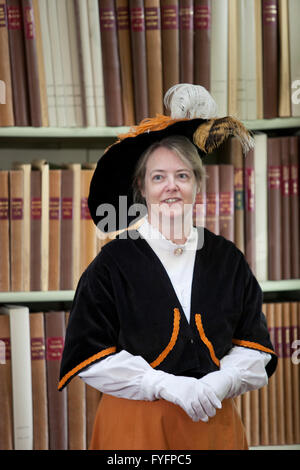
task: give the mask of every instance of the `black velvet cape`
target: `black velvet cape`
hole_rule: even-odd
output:
[[[141,355],[152,367],[177,375],[192,376],[198,378],[219,369],[220,361],[230,350],[232,346],[237,345],[270,353],[272,358],[265,369],[270,377],[276,369],[277,358],[270,339],[265,317],[262,311],[262,291],[243,254],[231,241],[204,229],[204,244],[196,253],[192,285],[190,322],[188,322],[165,268],[147,242],[136,230],[131,230],[126,240],[118,238],[106,244],[82,275],[77,287],[67,328],[58,389],[62,390],[73,377],[90,365],[124,349],[134,355]]]

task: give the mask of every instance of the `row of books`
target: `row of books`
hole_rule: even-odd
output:
[[[57,391],[60,361],[63,348],[68,312],[57,311],[31,313],[26,306],[6,306],[0,308],[0,360],[0,395],[2,406],[0,418],[0,449],[49,449],[53,450],[60,449],[82,450],[88,448],[95,413],[101,396],[99,392],[86,385],[77,377],[61,392]],[[300,400],[299,375],[300,347],[299,343],[300,331],[300,302],[278,303],[263,304],[263,310],[266,316],[272,341],[278,357],[278,368],[270,380],[268,385],[259,390],[249,392],[236,398],[236,402],[246,430],[249,446],[271,445],[300,444]]]
[[[205,166],[208,177],[202,187],[202,193],[198,193],[195,209],[195,218],[213,232],[233,241],[244,254],[253,272],[259,281],[290,279],[300,279],[300,219],[299,190],[299,135],[275,137],[259,132],[254,134],[255,148],[243,156],[240,142],[235,138],[229,139],[218,151],[214,157],[217,164],[207,164],[213,156],[209,156],[203,161],[208,162]]]
[[[0,307],[0,395],[2,406],[0,417],[0,450],[77,450],[86,449],[90,440],[96,411],[101,397],[101,393],[87,385],[79,378],[75,378],[69,386],[60,393],[57,389],[61,357],[63,349],[66,325],[69,313],[60,311],[42,312],[31,313],[26,306],[8,306]]]
[[[267,319],[271,340],[278,358],[278,367],[266,386],[258,390],[248,392],[236,398],[236,403],[244,424],[249,445],[253,447],[258,446],[271,446],[300,444],[300,339],[300,302],[280,302],[263,304],[263,311]]]
[[[55,169],[45,160],[28,163],[14,163],[11,170],[0,170],[0,288],[1,292],[22,291],[75,290],[81,274],[106,242],[115,236],[116,232],[109,236],[101,234],[92,221],[87,204],[90,183],[96,164],[67,164]],[[244,253],[249,264],[258,281],[292,279],[300,279],[300,258],[299,145],[299,136],[269,137],[262,132],[254,135],[256,143],[255,149],[243,157],[240,142],[232,137],[221,150],[218,164],[209,164],[209,156],[205,167],[208,177],[203,183],[194,208],[194,225],[204,226],[213,232],[230,240]]]
[[[164,112],[163,96],[170,87],[179,83],[191,83],[203,85],[210,91],[218,103],[220,116],[230,114],[245,120],[293,116],[300,116],[299,86],[300,60],[297,48],[300,40],[297,20],[300,14],[300,6],[298,0],[61,0],[0,0],[1,21],[0,62],[0,126],[34,126],[69,127],[98,126],[126,126],[138,123],[144,118]]]

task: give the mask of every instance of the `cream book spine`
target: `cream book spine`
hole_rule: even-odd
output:
[[[300,33],[299,21],[300,15],[300,4],[299,0],[289,0],[288,8],[289,22],[289,33],[290,55],[290,76],[291,98],[291,112],[293,117],[300,117],[300,62],[299,55]]]
[[[267,134],[261,133],[256,133],[254,136],[255,141],[254,156],[254,168],[255,190],[255,217],[256,235],[255,240],[256,262],[256,277],[258,281],[264,281],[268,280],[268,199],[267,176]]]
[[[218,104],[218,115],[221,117],[228,115],[228,0],[221,1],[213,1],[211,7],[212,9],[211,18],[211,93]]]
[[[32,394],[31,361],[30,325],[29,316],[29,311],[28,307],[11,305],[6,305],[0,308],[0,313],[9,315],[11,343],[12,390],[13,414],[14,438],[14,450],[33,450],[33,417]]]

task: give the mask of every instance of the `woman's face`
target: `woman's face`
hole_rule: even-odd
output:
[[[144,184],[141,193],[146,201],[148,211],[148,215],[153,214],[176,219],[190,213],[194,204],[197,191],[197,186],[194,173],[190,165],[182,161],[176,153],[164,147],[159,147],[148,158],[146,166],[146,170]]]

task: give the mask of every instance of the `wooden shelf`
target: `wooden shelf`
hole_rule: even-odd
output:
[[[9,139],[13,138],[22,139],[31,139],[35,138],[42,139],[50,139],[54,138],[59,139],[89,139],[116,138],[118,134],[126,133],[130,127],[96,127],[74,128],[35,127],[0,127],[0,138],[4,138]],[[294,118],[281,118],[257,120],[243,121],[247,128],[254,130],[270,130],[275,129],[298,128],[300,129],[300,117],[296,117]]]
[[[50,291],[40,292],[36,291],[26,292],[0,292],[0,303],[14,303],[51,302],[71,302],[73,299],[75,291],[70,290],[60,291]],[[300,291],[300,279],[295,280],[271,281],[261,282],[260,285],[263,291],[264,292]]]

